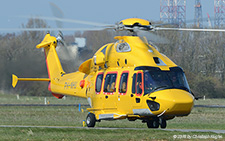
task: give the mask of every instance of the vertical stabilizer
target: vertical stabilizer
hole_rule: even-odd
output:
[[[62,68],[62,66],[59,59],[58,55],[56,51],[57,41],[55,37],[51,36],[49,35],[51,34],[47,34],[41,43],[36,46],[38,48],[44,48],[45,52],[46,59],[46,63],[48,71],[49,78],[53,79],[58,78],[59,78],[65,73]]]

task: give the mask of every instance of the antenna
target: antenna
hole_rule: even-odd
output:
[[[195,15],[194,20],[195,26],[199,28],[203,28],[203,24],[202,13],[202,9],[201,0],[195,0],[195,6],[194,4],[195,11]]]
[[[214,23],[215,27],[220,27],[224,25],[225,23],[225,8],[224,10],[225,4],[225,0],[214,0],[214,15],[215,19]]]
[[[160,0],[160,20],[166,23],[175,24],[179,25],[179,27],[184,27],[186,23],[186,0]]]

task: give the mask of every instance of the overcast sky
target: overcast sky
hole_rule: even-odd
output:
[[[149,20],[159,21],[160,19],[159,14],[160,16],[160,0],[138,0],[140,1],[134,0],[5,0],[1,2],[0,15],[1,19],[0,28],[16,28],[21,27],[21,24],[27,22],[27,19],[17,18],[15,17],[20,16],[44,16],[53,17],[52,11],[51,11],[49,2],[52,2],[58,6],[62,10],[64,14],[64,18],[82,20],[102,23],[113,24],[123,19],[128,18],[134,17],[143,18]],[[213,19],[214,15],[214,0],[202,0],[203,17],[207,17],[207,12]],[[195,0],[187,0],[187,4],[186,17],[187,20],[194,19],[194,4]],[[64,27],[78,27],[81,25],[64,23]],[[56,27],[55,22],[47,21],[48,25],[52,27]]]

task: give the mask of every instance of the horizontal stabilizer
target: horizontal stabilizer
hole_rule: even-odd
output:
[[[12,74],[12,85],[15,89],[16,84],[17,86],[18,81],[50,81],[50,79],[48,78],[18,78],[16,75]]]
[[[43,42],[37,45],[36,48],[40,49],[41,48],[48,46],[50,46],[52,42],[50,41],[46,42]]]

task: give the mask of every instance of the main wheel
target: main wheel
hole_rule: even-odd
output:
[[[166,120],[164,119],[162,119],[160,124],[161,128],[164,128],[162,129],[166,128],[167,124]]]
[[[96,119],[94,114],[93,113],[89,113],[87,116],[86,121],[87,127],[94,127],[96,122]]]
[[[157,119],[153,119],[155,120],[147,120],[147,127],[150,128],[158,128],[159,126],[159,120]]]

